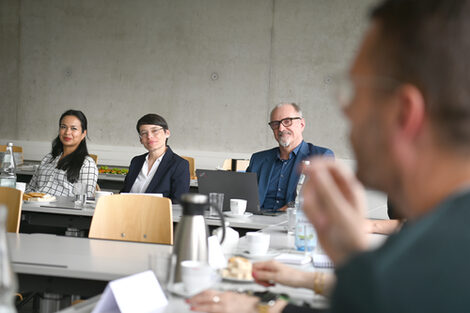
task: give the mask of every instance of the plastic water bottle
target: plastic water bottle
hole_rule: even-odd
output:
[[[13,152],[13,143],[11,142],[7,144],[6,152],[3,157],[2,166],[0,174],[0,187],[7,187],[16,188],[16,183],[17,179],[16,172],[16,165]]]
[[[317,239],[316,233],[314,229],[312,224],[309,222],[302,209],[303,205],[302,187],[305,180],[305,174],[301,173],[299,179],[297,186],[297,193],[295,201],[296,218],[295,239],[295,245],[297,250],[301,251],[310,252],[314,250],[316,245]],[[308,165],[310,161],[303,161],[304,165]]]
[[[11,268],[7,243],[6,226],[7,211],[5,207],[0,205],[0,313],[17,313],[14,303],[14,297],[16,292],[17,284],[16,277]]]

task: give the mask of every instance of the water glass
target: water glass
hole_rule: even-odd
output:
[[[87,185],[81,182],[76,182],[73,186],[73,192],[75,196],[75,206],[79,207],[83,207],[85,205],[86,201]]]
[[[218,216],[218,215],[217,211],[223,212],[224,194],[222,193],[210,193],[209,196],[210,212],[210,216]]]
[[[164,292],[168,296],[169,294],[168,290],[172,288],[174,271],[176,262],[176,255],[169,252],[158,252],[149,254],[148,259],[149,264],[149,269],[154,272],[160,285]]]
[[[291,206],[290,205],[287,209],[287,217],[288,221],[287,228],[287,233],[289,234],[293,234],[295,233],[296,223],[296,208]]]

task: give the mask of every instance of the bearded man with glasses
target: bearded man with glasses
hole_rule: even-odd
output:
[[[328,149],[304,142],[302,134],[305,127],[305,122],[300,107],[294,103],[281,103],[274,108],[271,112],[269,125],[272,129],[275,140],[278,142],[279,146],[269,150],[258,152],[252,155],[247,172],[256,172],[258,180],[258,187],[261,210],[268,211],[274,211],[285,210],[288,203],[295,201],[296,191],[296,187],[299,177],[298,167],[301,161],[312,156],[329,156],[334,157],[333,152]]]

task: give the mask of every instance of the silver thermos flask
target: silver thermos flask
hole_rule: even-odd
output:
[[[174,271],[173,282],[181,282],[181,262],[187,260],[192,260],[208,262],[208,239],[209,231],[204,218],[204,213],[209,207],[208,198],[205,194],[189,193],[181,196],[181,203],[183,210],[183,214],[177,226],[173,251],[176,261],[174,265]],[[223,213],[219,211],[222,221],[222,225],[224,225]],[[225,228],[224,230],[223,238],[225,234]]]

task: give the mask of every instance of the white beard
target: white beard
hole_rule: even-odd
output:
[[[279,133],[279,137],[278,143],[283,147],[288,147],[291,143],[291,142],[290,138],[283,138],[283,134],[290,134],[290,132],[284,131]]]

